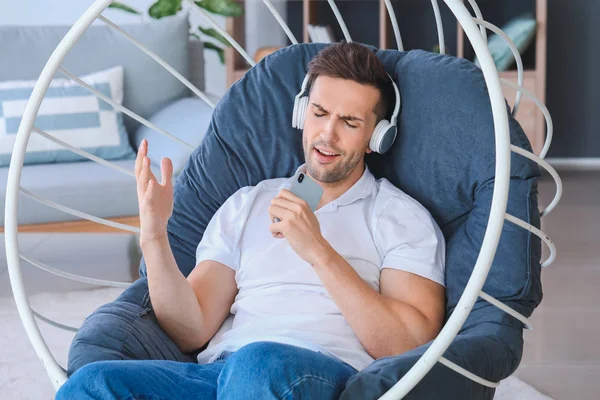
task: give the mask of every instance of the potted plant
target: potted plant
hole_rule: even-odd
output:
[[[202,0],[193,2],[198,6],[213,14],[229,17],[237,17],[243,15],[243,6],[233,0]],[[153,18],[158,19],[174,15],[182,10],[182,4],[183,0],[157,0],[148,8],[148,15]],[[230,47],[229,42],[212,27],[206,28],[199,26],[196,28],[201,33],[215,40],[214,42],[208,41],[203,41],[204,48],[210,50],[216,51],[223,65],[225,62],[224,47]],[[129,13],[141,15],[141,12],[121,2],[113,2],[108,8],[119,9]],[[191,31],[190,35],[200,39],[199,33]]]

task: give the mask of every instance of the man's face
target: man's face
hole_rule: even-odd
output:
[[[315,179],[324,183],[332,183],[341,181],[348,177],[353,170],[364,161],[364,155],[372,151],[367,147],[376,124],[376,117],[374,110],[380,96],[378,89],[349,80],[324,76],[319,76],[313,83],[308,105],[303,132],[303,145],[308,173]]]

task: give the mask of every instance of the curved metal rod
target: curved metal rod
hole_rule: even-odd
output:
[[[492,388],[497,388],[499,385],[499,383],[493,382],[482,378],[476,375],[454,363],[441,356],[439,362],[449,368],[471,380],[484,386]]]
[[[392,25],[397,45],[399,51],[404,51],[404,48],[403,43],[401,37],[400,31],[393,7],[390,0],[384,0],[385,5],[387,9]]]
[[[38,318],[52,326],[68,331],[76,332],[80,329],[78,328],[77,328],[62,324],[45,317],[34,310],[32,309],[33,314]]]
[[[443,29],[443,25],[439,5],[437,0],[431,0],[432,5],[436,21],[437,30],[440,49],[440,54],[446,54],[445,43],[445,39]]]
[[[20,186],[20,191],[31,198],[35,200],[48,206],[72,215],[81,218],[107,226],[128,231],[134,233],[138,233],[140,232],[139,228],[132,226],[111,221],[101,218],[73,209],[43,198]]]
[[[264,4],[266,5],[282,28],[292,43],[293,44],[298,44],[297,40],[289,28],[287,24],[283,19],[279,13],[274,7],[270,0],[263,0]]]
[[[112,21],[99,14],[98,19],[113,29],[117,31],[146,54],[153,59],[169,72],[176,78],[186,86],[194,93],[214,109],[216,105],[201,91],[182,75],[171,66],[153,52],[148,49],[136,39]]]
[[[349,32],[343,19],[334,1],[332,0],[328,0],[328,2],[343,32],[346,42],[350,43],[352,40],[350,36]]]
[[[537,96],[527,89],[523,87],[518,85],[511,81],[504,78],[500,78],[501,83],[522,92],[526,96],[530,98],[538,107],[543,114],[545,118],[547,126],[547,129],[545,142],[539,156],[542,159],[544,159],[550,147],[553,137],[553,124],[552,119],[548,110],[546,106],[541,101]]]
[[[511,145],[511,150],[516,153],[521,155],[535,162],[547,171],[548,171],[554,180],[556,185],[556,193],[551,203],[540,213],[540,217],[543,217],[547,215],[556,207],[562,196],[563,188],[562,181],[560,177],[554,168],[547,162],[534,154],[514,145]]]
[[[21,258],[26,261],[38,268],[54,275],[62,277],[70,280],[101,286],[124,288],[126,288],[130,286],[132,282],[124,282],[105,280],[87,277],[63,271],[49,266],[36,259],[28,257],[20,253]]]
[[[121,105],[97,90],[86,83],[78,77],[64,68],[60,66],[58,69],[70,79],[86,89],[99,98],[108,103],[113,107],[148,127],[181,144],[194,151],[195,147],[160,128]]]
[[[480,297],[488,302],[493,305],[522,322],[527,330],[533,330],[532,326],[527,318],[513,309],[507,306],[498,300],[486,293],[481,290]]]
[[[191,4],[192,8],[197,10],[214,28],[216,30],[236,49],[242,57],[244,57],[250,66],[254,67],[256,64],[255,62],[248,54],[239,44],[236,40],[231,37],[225,30],[221,28],[217,22],[213,19],[207,11],[200,7],[191,0],[186,0]]]
[[[492,31],[498,35],[507,43],[509,47],[512,52],[516,62],[517,67],[518,79],[518,85],[523,88],[523,65],[521,56],[517,47],[509,36],[504,33],[501,29],[485,20],[478,19],[474,19],[475,23]],[[516,98],[514,106],[512,112],[513,117],[516,117],[520,104],[522,95],[521,91],[516,91]]]
[[[105,166],[113,169],[124,174],[135,178],[135,174],[131,171],[119,166],[112,162],[105,160],[90,153],[73,146],[61,140],[34,126],[32,129],[32,131],[49,140],[57,144],[66,148],[71,151],[84,157],[90,160]]]
[[[32,128],[42,102],[57,69],[77,41],[101,13],[111,4],[112,0],[96,0],[72,26],[55,48],[42,70],[25,108],[13,148],[6,189],[5,216],[5,243],[7,263],[11,286],[17,309],[27,335],[38,357],[42,363],[56,391],[67,379],[64,369],[59,365],[45,342],[30,306],[23,282],[23,278],[20,266],[18,231],[18,205],[21,175],[28,143]]]
[[[497,69],[494,64],[489,49],[471,15],[461,0],[444,0],[464,29],[465,33],[471,42],[477,56],[481,61],[481,67],[486,82],[493,115],[496,151],[495,156],[495,178],[489,219],[479,254],[470,277],[454,311],[436,338],[411,369],[389,390],[380,398],[383,400],[394,400],[404,397],[430,370],[440,358],[459,332],[470,313],[481,292],[496,252],[503,228],[508,198],[511,165],[510,138],[507,112]]]
[[[480,10],[475,0],[469,0],[469,3],[473,9],[476,17],[477,19],[484,20],[484,19]],[[480,26],[480,30],[485,42],[487,43],[487,32],[485,28]]]
[[[527,230],[531,232],[537,236],[544,241],[550,250],[550,255],[546,261],[541,264],[541,268],[545,268],[550,265],[555,261],[556,257],[556,248],[552,241],[544,232],[522,220],[507,213],[505,216],[506,220]]]

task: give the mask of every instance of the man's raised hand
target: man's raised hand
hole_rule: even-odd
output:
[[[151,160],[147,157],[148,149],[148,142],[144,139],[139,147],[135,164],[135,173],[137,184],[137,192],[140,220],[140,242],[155,240],[167,235],[167,224],[173,210],[173,186],[172,182],[173,166],[170,158],[163,158],[161,161],[161,173],[162,181],[159,183],[150,168]]]

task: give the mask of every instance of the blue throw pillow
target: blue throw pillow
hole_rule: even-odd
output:
[[[123,115],[113,107],[73,81],[65,78],[57,78],[52,80],[38,111],[34,126],[56,138],[107,160],[127,159],[135,157],[135,153],[129,144],[127,132],[123,123]],[[24,111],[37,80],[22,80],[0,82],[0,166],[6,166],[10,164],[11,155]],[[24,164],[50,163],[79,161],[88,159],[59,145],[32,131],[29,142]],[[119,104],[123,103],[123,68],[119,66],[81,77],[84,82]]]
[[[514,42],[521,55],[529,46],[535,37],[537,21],[530,13],[519,16],[513,19],[507,24],[501,28]],[[502,37],[496,34],[492,34],[488,39],[488,47],[498,70],[499,71],[505,71],[515,63],[515,58],[509,46]],[[475,58],[474,63],[478,66],[480,66],[478,59]]]

